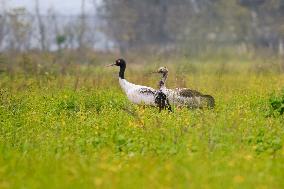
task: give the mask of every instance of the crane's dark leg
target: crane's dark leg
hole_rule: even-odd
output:
[[[166,106],[169,112],[172,112],[172,109],[170,104],[168,98],[166,98]]]
[[[155,102],[159,108],[159,112],[161,112],[162,109],[166,109],[164,110],[168,109],[168,111],[172,112],[171,106],[167,97],[165,93],[164,94],[161,90],[157,92],[155,96]]]

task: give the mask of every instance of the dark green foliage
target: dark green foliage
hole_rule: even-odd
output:
[[[72,111],[77,112],[79,111],[79,106],[77,100],[75,96],[65,96],[65,98],[59,101],[58,106],[57,104],[58,111],[64,110],[68,111]]]
[[[284,89],[281,94],[277,95],[275,95],[275,94],[270,97],[269,102],[270,107],[269,111],[269,115],[277,116],[282,115],[283,115],[284,111]]]
[[[278,136],[274,134],[273,135],[267,131],[263,130],[265,129],[260,129],[256,136],[249,139],[249,144],[251,144],[255,145],[255,151],[257,154],[261,154],[262,153],[267,152],[270,154],[275,154],[277,151],[282,149],[282,142],[281,137]]]
[[[62,35],[58,35],[56,38],[56,42],[59,46],[65,43],[66,39],[66,36]]]

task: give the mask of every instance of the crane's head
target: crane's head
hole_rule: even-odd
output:
[[[156,71],[154,73],[164,74],[167,74],[168,73],[168,69],[165,67],[161,67]]]
[[[113,66],[126,67],[126,63],[124,59],[120,58],[121,59],[118,59],[112,64],[106,66],[110,67],[108,66]]]

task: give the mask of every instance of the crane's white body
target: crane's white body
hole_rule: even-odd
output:
[[[121,87],[131,102],[137,104],[142,104],[147,105],[158,106],[160,111],[163,109],[168,108],[169,112],[171,109],[168,99],[167,99],[165,94],[160,90],[156,90],[150,87],[139,85],[134,84],[127,81],[124,77],[124,73],[126,69],[126,64],[125,60],[121,59],[117,59],[114,64],[107,65],[110,66],[118,66],[120,67],[119,74],[119,83]]]
[[[138,85],[129,82],[125,79],[123,79],[119,77],[119,83],[121,87],[127,96],[129,100],[133,103],[138,104],[153,105],[154,107],[155,103],[155,98],[156,90],[150,87]]]

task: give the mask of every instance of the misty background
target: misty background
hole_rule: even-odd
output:
[[[108,52],[116,52],[122,54],[131,52],[164,54],[169,53],[190,55],[218,51],[231,51],[239,54],[263,51],[282,56],[284,52],[284,0],[158,0],[79,0],[59,1],[51,0],[47,1],[39,0],[1,0],[0,13],[0,52],[17,52],[40,51],[51,52],[61,50],[72,50]]]

